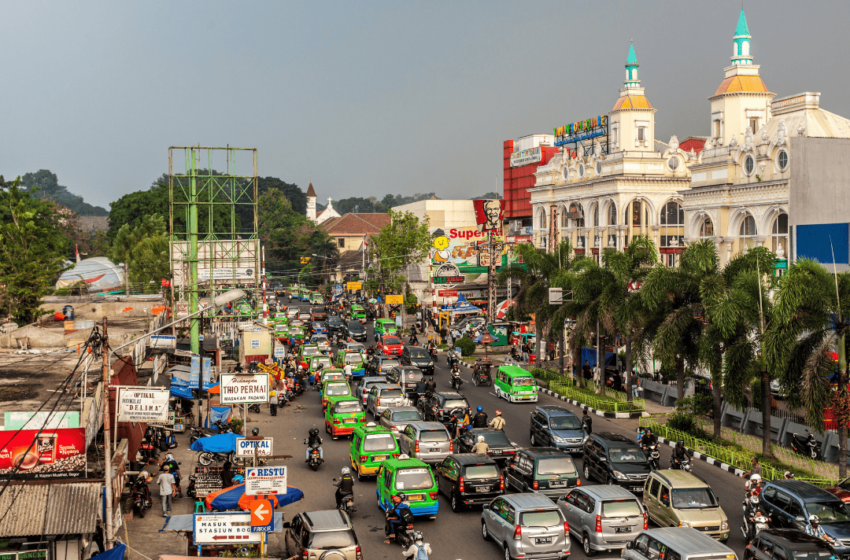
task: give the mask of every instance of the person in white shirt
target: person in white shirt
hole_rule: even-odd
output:
[[[352,379],[353,375],[353,370],[351,364],[346,363],[344,367],[344,376],[349,383]]]
[[[407,550],[403,551],[404,556],[413,560],[428,560],[431,550],[429,543],[423,543],[423,536],[421,532],[417,531],[414,534],[414,542]]]
[[[156,482],[159,488],[162,503],[163,517],[167,517],[167,515],[171,513],[172,505],[172,499],[175,492],[175,480],[173,475],[169,471],[169,466],[167,465],[163,467],[163,472],[158,477]]]

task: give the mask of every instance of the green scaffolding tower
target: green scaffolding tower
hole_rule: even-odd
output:
[[[244,290],[254,304],[261,302],[261,250],[258,236],[257,195],[257,150],[252,148],[213,147],[169,147],[170,252],[172,280],[171,286],[176,318],[195,314],[202,304],[201,291],[209,306],[216,295],[237,287]],[[193,317],[190,321],[191,352],[199,355],[201,318]],[[224,316],[239,316],[235,303],[232,311]]]

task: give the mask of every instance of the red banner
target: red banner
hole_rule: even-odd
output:
[[[50,430],[36,430],[6,431],[0,432],[0,478],[30,479],[75,478],[84,476],[86,464],[86,447],[85,428],[65,428]]]
[[[439,290],[438,292],[438,296],[441,297],[457,297],[459,293],[455,290]]]

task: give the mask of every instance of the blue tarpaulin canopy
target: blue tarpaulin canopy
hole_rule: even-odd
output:
[[[225,433],[199,439],[192,443],[190,447],[191,451],[200,451],[224,453],[232,452],[236,452],[236,441],[244,436],[232,433]]]
[[[239,509],[239,502],[245,493],[245,484],[243,483],[223,491],[214,497],[209,504],[212,509],[220,511]],[[287,486],[287,494],[273,496],[274,500],[277,500],[278,505],[284,506],[303,499],[303,492],[299,489]]]
[[[452,304],[443,305],[441,309],[445,311],[460,312],[481,312],[480,308],[469,303],[463,295],[464,294],[459,294],[456,302]]]
[[[231,415],[231,407],[210,407],[209,413],[204,422],[205,423],[205,427],[214,430],[218,430],[218,427],[214,423],[220,420],[225,423]]]
[[[174,375],[171,379],[170,395],[192,400],[193,396],[193,389],[197,389],[197,385],[190,385],[189,381],[181,377]],[[209,382],[205,382],[203,385],[203,389],[205,392],[215,385]]]
[[[124,557],[127,548],[125,544],[118,544],[109,550],[107,550],[95,556],[92,556],[91,559],[104,560],[122,560]]]
[[[579,370],[584,364],[586,360],[589,363],[590,367],[594,367],[597,362],[597,352],[596,348],[591,348],[583,347],[581,350],[581,362],[579,365]],[[606,352],[605,357],[605,367],[616,367],[616,354],[612,352]]]

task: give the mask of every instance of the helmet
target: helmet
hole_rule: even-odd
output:
[[[784,476],[785,479],[793,479],[795,474],[789,471],[785,471]]]
[[[757,474],[753,474],[750,479],[751,481],[752,482],[757,484],[761,482],[761,476]]]
[[[244,477],[241,475],[235,475],[232,480],[233,480],[234,483],[240,483],[244,482]]]
[[[809,521],[812,525],[816,525],[819,524],[819,520],[818,516],[814,515],[812,515],[811,517],[810,515]]]
[[[350,474],[350,469],[347,467],[343,467],[341,470],[341,474],[344,475]]]
[[[319,430],[315,428],[313,428],[309,430],[309,435],[312,436],[317,436],[319,432]]]
[[[495,415],[497,416],[501,416],[502,414],[501,410],[496,410]]]
[[[406,500],[407,498],[406,494],[402,493],[400,493],[396,496],[402,501]]]
[[[678,440],[677,445],[682,446],[684,446],[684,441],[682,440]]]
[[[484,442],[485,439],[484,436],[480,435],[477,437],[477,441],[480,442]]]
[[[255,427],[255,428],[252,429],[252,434],[253,436],[257,436],[259,433],[259,429]]]
[[[422,541],[424,537],[421,531],[415,531],[414,534],[414,540],[417,541]]]
[[[477,408],[477,412],[483,412],[483,408],[482,406],[478,406]]]

